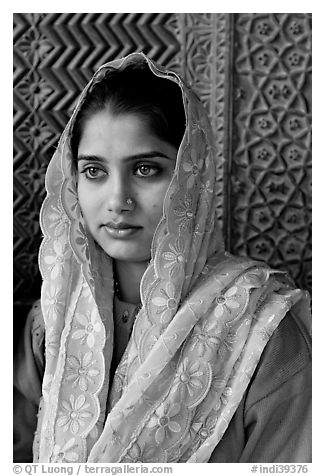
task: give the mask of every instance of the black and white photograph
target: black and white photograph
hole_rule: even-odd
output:
[[[112,464],[173,467],[172,463],[249,463],[247,472],[263,472],[263,464],[275,464],[273,472],[307,472],[312,459],[311,378],[312,206],[311,124],[312,114],[312,13],[18,13],[12,13],[13,25],[13,453],[14,470],[24,463],[49,463],[52,468],[75,468],[83,462],[94,469]]]

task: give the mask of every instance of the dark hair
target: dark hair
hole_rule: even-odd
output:
[[[182,140],[185,128],[185,116],[181,88],[172,80],[156,76],[146,63],[131,63],[123,69],[108,71],[102,80],[94,85],[86,97],[76,118],[71,141],[74,163],[76,160],[78,147],[85,122],[94,114],[109,106],[113,114],[135,114],[142,117],[147,123],[152,132],[160,138],[178,148]]]

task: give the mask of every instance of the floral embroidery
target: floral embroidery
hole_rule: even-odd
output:
[[[166,406],[162,405],[156,409],[155,413],[151,417],[145,427],[156,429],[155,434],[155,440],[158,445],[162,444],[167,436],[168,431],[175,433],[181,432],[181,427],[179,423],[172,419],[179,414],[181,406],[180,403],[174,403]]]
[[[201,184],[200,187],[200,195],[207,199],[207,196],[211,194],[213,191],[213,189],[209,187],[211,187],[210,180],[205,181],[207,182]]]
[[[200,224],[196,224],[193,230],[193,241],[197,240],[203,236],[204,232]]]
[[[99,376],[99,370],[96,368],[92,368],[95,362],[92,358],[94,354],[90,351],[79,358],[79,359],[71,354],[67,359],[68,364],[67,371],[68,375],[66,377],[68,381],[73,381],[72,387],[76,387],[78,385],[81,391],[85,391],[88,389],[88,385],[94,383],[93,377]]]
[[[69,220],[67,216],[64,211],[59,207],[61,206],[57,206],[57,208],[52,205],[51,207],[53,211],[54,212],[49,214],[49,218],[51,221],[50,227],[54,227],[54,236],[57,237],[61,236],[64,232],[66,225],[70,224],[69,223]]]
[[[140,315],[125,355],[129,366],[116,379],[106,409],[108,413],[105,435],[101,438],[102,423],[98,423],[98,434],[93,422],[99,418],[100,407],[97,393],[93,392],[88,402],[83,394],[99,376],[92,373],[102,369],[104,353],[102,342],[107,335],[98,315],[95,292],[91,295],[88,285],[94,290],[97,277],[111,280],[110,262],[103,272],[97,264],[103,258],[93,241],[89,241],[93,258],[90,263],[82,222],[75,181],[69,172],[71,163],[70,136],[73,120],[62,139],[47,176],[48,198],[42,211],[42,222],[45,236],[40,262],[44,277],[46,306],[55,309],[54,290],[49,284],[53,276],[63,277],[64,283],[69,283],[71,278],[86,277],[88,284],[84,283],[71,326],[64,333],[66,345],[61,359],[49,359],[43,383],[48,400],[40,437],[44,441],[41,458],[47,459],[46,437],[51,444],[49,450],[61,461],[87,460],[89,451],[95,439],[99,438],[91,457],[101,459],[100,449],[117,454],[121,449],[125,453],[121,460],[136,462],[174,459],[205,458],[206,452],[195,454],[197,448],[212,432],[215,418],[207,417],[208,405],[220,408],[219,423],[224,426],[223,405],[235,406],[242,393],[240,385],[234,387],[232,396],[232,383],[228,376],[237,372],[231,358],[220,358],[221,349],[229,350],[237,337],[239,346],[243,344],[241,332],[236,337],[234,328],[225,328],[226,312],[239,309],[240,297],[230,290],[219,296],[245,269],[247,262],[242,261],[243,265],[231,257],[223,263],[221,234],[217,225],[218,185],[215,180],[214,148],[206,148],[206,138],[193,131],[193,119],[203,124],[205,120],[200,107],[188,101],[188,127],[179,156],[175,175],[165,201],[166,218],[158,229],[153,242],[154,256],[143,283],[144,312]],[[203,304],[192,309],[192,302],[187,302],[195,318],[200,319],[192,331],[192,319],[189,328],[187,320],[175,321],[175,326],[163,342],[170,342],[170,350],[177,353],[175,336],[184,336],[182,347],[188,354],[177,369],[166,372],[172,391],[169,397],[171,402],[161,404],[167,381],[159,376],[150,388],[138,394],[132,392],[133,377],[148,354],[148,349],[161,334],[161,324],[147,328],[153,317],[166,323],[177,308],[181,291],[184,291],[184,302],[194,289],[199,294],[201,283]],[[55,322],[46,322],[47,354],[57,356],[64,322],[64,311]],[[66,238],[65,217],[60,217],[61,201],[71,220],[71,234],[64,269],[57,263],[56,258],[61,252],[53,246],[54,240]],[[219,278],[224,271],[226,278],[214,284],[214,297],[200,279],[202,267],[210,276],[205,282],[211,283],[217,269]],[[60,407],[56,409],[56,401],[51,398],[51,383],[56,368],[63,378],[53,382],[59,394]],[[125,387],[125,401],[118,412],[123,416],[115,421],[111,402],[119,399]],[[136,430],[143,427],[143,417],[148,420],[143,431],[133,433],[131,442],[124,430],[130,418]],[[164,290],[149,303],[153,289],[164,278]],[[259,330],[264,327],[265,319],[252,336],[253,344],[260,345],[261,336]],[[48,433],[44,432],[44,425],[56,411],[57,427],[48,426]],[[211,386],[211,368],[217,361],[218,373]],[[161,354],[154,349],[152,354],[158,366],[167,364],[159,360]],[[109,289],[105,297],[98,285],[98,298],[106,297],[111,305]],[[245,354],[243,367],[237,370],[243,374],[247,368],[247,358]],[[78,448],[69,438],[78,434]],[[183,276],[186,264],[195,264],[195,269],[187,265],[187,277]],[[188,157],[191,152],[190,147],[195,148],[197,156]],[[201,233],[204,233],[204,244],[200,247]],[[211,151],[211,160],[205,156],[207,150]],[[95,345],[100,357],[95,361]],[[190,193],[195,186],[196,196],[191,197]],[[86,314],[85,308],[97,310]],[[200,416],[193,408],[202,409]],[[200,170],[204,158],[205,171]],[[167,283],[166,274],[174,284]],[[211,302],[217,294],[219,300]],[[227,368],[226,377],[221,371]],[[154,414],[148,415],[149,407]],[[178,396],[188,401],[177,400]]]
[[[83,282],[82,289],[82,297],[86,299],[89,303],[92,301],[93,297],[90,286],[88,284],[86,280]]]
[[[181,443],[176,446],[174,446],[167,451],[167,461],[171,463],[180,462],[182,462],[180,460],[182,456],[184,449],[184,447],[182,443]]]
[[[240,305],[234,297],[237,291],[237,287],[233,286],[223,295],[218,296],[216,300],[217,304],[217,305],[214,312],[215,315],[218,319],[223,313],[226,308],[229,312],[231,308],[232,309],[237,309]]]
[[[184,267],[185,260],[184,251],[184,243],[179,237],[176,241],[175,245],[169,244],[169,248],[171,251],[164,252],[162,255],[165,260],[168,262],[164,264],[164,267],[169,269],[169,274],[171,278],[173,278],[179,275],[181,271]]]
[[[178,390],[180,393],[180,398],[183,399],[189,394],[191,398],[198,389],[202,388],[203,384],[201,379],[199,377],[203,377],[203,372],[199,370],[200,366],[199,362],[189,363],[187,356],[181,364],[179,369],[176,373],[175,379],[172,387],[171,392],[173,393]]]
[[[80,211],[79,200],[76,188],[72,187],[68,187],[67,190],[67,199],[68,197],[70,203],[70,207],[72,214],[76,216],[77,219],[79,219],[81,214]]]
[[[195,435],[195,442],[196,442],[195,446],[198,446],[204,442],[208,437],[212,435],[215,425],[215,418],[212,414],[212,416],[208,416],[204,422],[203,421],[203,424],[201,419],[197,419],[199,420],[193,422],[190,429],[190,433],[192,431]]]
[[[51,275],[51,279],[56,279],[62,271],[67,257],[67,245],[63,245],[60,240],[55,240],[53,246],[53,250],[56,256],[49,255],[45,256],[44,260],[46,264],[50,265]]]
[[[158,462],[158,459],[154,457],[156,450],[157,449],[153,446],[146,446],[142,449],[136,442],[128,451],[123,459],[123,462],[136,463],[140,462],[145,463],[154,462]]]
[[[184,231],[187,227],[189,230],[192,226],[192,222],[194,217],[194,215],[192,207],[192,200],[191,196],[187,194],[187,196],[186,194],[184,200],[181,205],[181,206],[175,208],[174,211],[175,215],[180,218],[179,219],[179,229],[180,231]]]
[[[47,293],[44,300],[44,303],[47,307],[47,316],[49,319],[56,320],[58,314],[62,313],[62,309],[64,304],[62,300],[63,296],[63,295],[62,291],[57,291],[56,287],[52,284],[51,284],[50,288]]]
[[[78,454],[75,450],[79,447],[75,444],[75,439],[74,437],[70,439],[61,447],[57,444],[54,446],[53,455],[53,462],[58,463],[62,463],[77,462],[78,460]]]
[[[204,162],[202,158],[198,160],[197,159],[197,153],[195,149],[191,148],[190,157],[189,155],[188,160],[184,161],[183,166],[184,171],[186,172],[190,172],[192,174],[188,177],[187,182],[187,189],[192,188],[195,182],[196,178],[199,174]]]
[[[212,381],[212,388],[218,393],[222,392],[221,393],[215,409],[216,411],[220,410],[221,406],[227,404],[229,399],[232,394],[232,389],[231,387],[226,385],[226,380],[222,378],[217,378],[219,377],[215,376]]]
[[[69,401],[65,400],[62,401],[61,405],[64,410],[59,412],[59,417],[57,421],[57,425],[63,428],[64,433],[70,429],[71,433],[76,434],[79,432],[80,427],[85,426],[85,421],[93,415],[89,411],[85,411],[90,405],[89,403],[85,403],[86,400],[84,395],[79,395],[76,399],[71,393]]]
[[[225,357],[225,353],[228,351],[232,351],[234,345],[237,341],[237,334],[236,330],[232,330],[226,325],[227,332],[223,337],[222,341],[217,351],[220,356]]]
[[[122,359],[115,372],[114,378],[111,386],[110,395],[110,407],[112,408],[120,398],[123,388],[124,385],[127,368],[127,360],[126,358]],[[125,357],[127,357],[126,354]]]
[[[165,297],[156,297],[152,299],[153,304],[154,304],[159,308],[157,311],[158,314],[162,314],[160,319],[162,324],[165,324],[171,316],[171,312],[177,308],[177,301],[175,297],[176,290],[174,285],[172,282],[168,282],[166,286],[166,290],[161,288],[161,293]]]
[[[82,224],[80,222],[79,224],[79,228],[75,230],[76,235],[75,238],[75,243],[77,247],[78,245],[80,256],[85,256],[88,261],[89,257],[89,254],[88,241],[86,233]]]
[[[78,322],[83,328],[77,330],[73,332],[72,337],[74,339],[80,339],[82,344],[86,341],[88,346],[91,348],[95,345],[95,333],[100,332],[101,328],[100,322],[97,317],[97,313],[95,307],[91,313],[88,310],[87,315],[79,314],[81,313],[76,313],[76,318]]]
[[[223,405],[225,406],[228,403],[229,399],[233,393],[232,388],[227,386],[222,393],[220,397],[219,403],[216,409],[218,410],[222,404]]]
[[[259,334],[261,335],[262,340],[267,341],[270,339],[274,331],[274,328],[271,326],[270,325],[274,317],[274,313],[268,321],[268,325],[271,327],[265,327],[259,330]]]
[[[221,331],[219,330],[216,332],[217,327],[215,322],[205,321],[202,326],[198,327],[198,330],[193,334],[192,338],[193,342],[190,350],[197,349],[200,357],[202,357],[204,353],[208,350],[214,350],[220,345],[221,337]]]
[[[56,357],[59,352],[61,335],[57,330],[56,332],[54,326],[50,327],[47,333],[47,338],[46,349],[49,354],[53,357]]]

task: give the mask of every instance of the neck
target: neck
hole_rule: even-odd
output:
[[[114,276],[117,283],[118,281],[120,298],[124,301],[130,303],[137,304],[141,301],[140,294],[140,283],[143,275],[147,267],[147,262],[127,262],[115,260],[114,263]]]

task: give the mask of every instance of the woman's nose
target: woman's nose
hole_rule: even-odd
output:
[[[114,177],[108,182],[107,187],[107,207],[108,211],[118,214],[123,212],[127,212],[133,210],[135,205],[135,202],[132,196],[131,188],[124,177]]]

